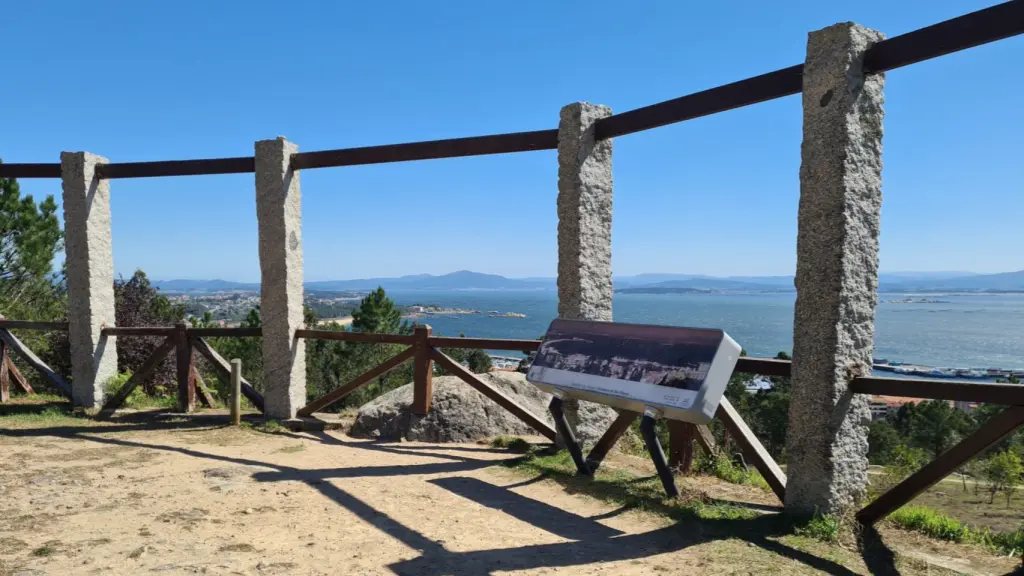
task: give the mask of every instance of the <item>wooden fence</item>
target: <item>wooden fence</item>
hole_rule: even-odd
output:
[[[430,412],[434,363],[454,375],[552,441],[558,436],[554,427],[440,351],[441,347],[534,352],[539,348],[540,340],[434,337],[429,326],[417,326],[412,335],[365,333],[308,329],[296,330],[296,338],[403,345],[408,347],[340,387],[312,401],[298,411],[299,416],[308,417],[331,406],[368,383],[410,361],[414,362],[414,412],[423,416]],[[1024,385],[876,377],[854,377],[849,388],[852,393],[896,395],[904,397],[999,404],[1010,406],[967,438],[863,508],[856,517],[867,525],[878,521],[952,473],[968,460],[1001,441],[1024,425]],[[178,409],[186,413],[195,410],[197,397],[207,407],[214,404],[195,367],[195,351],[208,360],[220,380],[230,381],[231,365],[208,344],[206,337],[260,337],[261,328],[190,328],[181,323],[173,327],[104,327],[103,335],[123,337],[164,337],[162,342],[119,391],[101,407],[100,417],[107,417],[120,407],[135,388],[144,381],[171,352],[176,351]],[[7,354],[12,349],[58,390],[70,398],[70,386],[17,339],[10,329],[67,331],[67,323],[33,322],[0,319],[0,351],[3,357],[0,367],[0,401],[7,401],[10,378],[27,394],[33,391]],[[754,465],[780,500],[784,500],[786,478],[781,469],[726,398],[716,414],[749,463]],[[670,453],[676,462],[690,460],[695,440],[708,451],[715,449],[707,428],[674,423],[670,427]],[[791,363],[787,360],[745,357],[738,360],[735,372],[772,376],[790,376]],[[589,457],[599,462],[640,414],[623,411],[593,448]],[[258,410],[263,410],[263,396],[243,378],[242,393]]]

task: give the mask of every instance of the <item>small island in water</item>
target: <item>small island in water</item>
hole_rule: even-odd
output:
[[[473,309],[449,308],[433,305],[414,305],[406,307],[408,312],[407,317],[420,317],[428,315],[445,315],[451,317],[462,315],[477,315],[486,314],[492,318],[527,318],[527,314],[516,312],[501,312],[496,310],[484,311]]]
[[[925,298],[919,298],[907,297],[902,299],[887,300],[886,303],[891,304],[947,304],[951,301],[940,300]]]

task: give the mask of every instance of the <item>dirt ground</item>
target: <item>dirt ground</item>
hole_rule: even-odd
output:
[[[857,550],[764,531],[761,520],[737,520],[673,525],[664,518],[637,511],[625,511],[581,494],[571,494],[555,482],[494,465],[516,455],[478,445],[385,444],[353,439],[339,433],[275,434],[210,425],[209,419],[171,420],[158,425],[117,423],[100,427],[90,420],[10,427],[0,423],[0,575],[32,576],[75,574],[239,574],[243,575],[440,574],[721,574],[846,574],[874,572],[1003,574],[1020,563],[892,531],[881,534],[885,543],[900,548],[887,563],[864,559]],[[771,495],[729,494],[743,489],[699,479],[712,497],[736,497],[772,515]]]

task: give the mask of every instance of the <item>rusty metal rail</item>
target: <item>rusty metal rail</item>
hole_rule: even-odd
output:
[[[1024,0],[1013,0],[882,41],[874,45],[865,55],[865,69],[872,72],[884,72],[1024,33]],[[802,63],[754,77],[610,116],[597,122],[596,137],[603,139],[634,133],[800,93],[802,89]],[[301,169],[346,166],[557,149],[557,129],[532,131],[398,144],[297,153],[292,160],[292,169]],[[100,178],[129,178],[250,173],[255,171],[254,157],[111,163],[96,167]],[[61,178],[60,163],[0,163],[0,177],[17,178]]]

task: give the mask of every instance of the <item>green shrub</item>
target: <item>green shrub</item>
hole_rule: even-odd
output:
[[[508,448],[510,443],[513,439],[513,437],[505,436],[496,436],[490,440],[490,447],[501,449]]]
[[[840,534],[842,527],[842,522],[838,516],[827,514],[823,515],[819,514],[815,514],[805,525],[796,527],[795,533],[800,536],[803,536],[829,543],[838,543]]]
[[[500,436],[490,439],[490,446],[494,448],[500,448],[507,449],[511,452],[523,454],[532,452],[533,447],[529,442],[522,438],[518,437]]]
[[[107,379],[103,387],[106,400],[117,394],[128,381],[133,374],[129,371],[127,372],[119,373]],[[141,386],[137,386],[128,396],[121,407],[133,407],[146,402],[146,396],[144,391]]]

